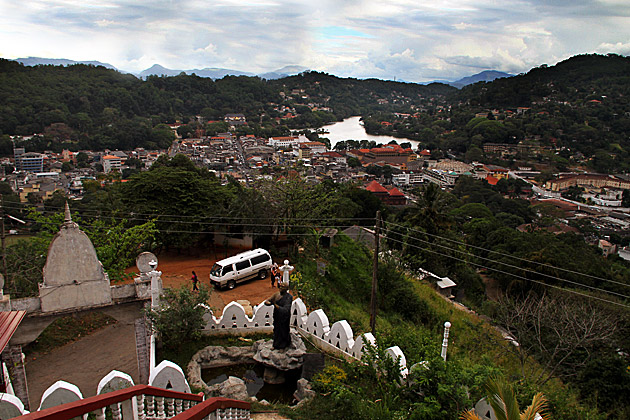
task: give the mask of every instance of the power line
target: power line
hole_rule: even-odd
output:
[[[533,261],[527,259],[497,251],[469,244],[438,235],[432,234],[413,228],[385,221],[384,223],[397,227],[409,230],[429,236],[441,239],[458,244],[496,254],[533,264],[536,264],[550,268],[575,274],[587,277],[628,287],[630,287],[628,284],[609,279],[604,278],[593,275],[559,267],[544,263]]]
[[[609,300],[596,296],[583,293],[570,289],[565,288],[558,286],[545,283],[534,279],[530,279],[516,274],[506,272],[502,270],[490,267],[488,267],[453,256],[443,254],[439,252],[417,246],[410,244],[406,244],[412,247],[435,254],[439,255],[482,268],[494,271],[511,276],[527,281],[536,283],[540,285],[557,289],[564,292],[568,292],[588,298],[599,300],[611,304],[621,306],[626,308],[630,308],[630,305],[625,304]],[[404,242],[389,238],[391,241],[402,243]]]
[[[626,299],[630,299],[630,297],[613,291],[609,291],[570,280],[561,278],[547,274],[538,272],[527,268],[520,267],[500,261],[496,261],[488,258],[478,256],[459,250],[445,246],[440,244],[434,243],[417,238],[412,238],[412,239],[431,245],[437,246],[441,248],[456,252],[475,258],[477,258],[494,263],[500,264],[504,266],[542,276],[552,279],[564,282],[598,291],[615,295]],[[401,242],[404,244],[412,245],[405,242]]]
[[[162,233],[177,233],[200,234],[222,234],[227,235],[250,234],[261,236],[276,236],[280,235],[297,236],[314,236],[314,233],[289,233],[281,232],[282,233],[273,232],[223,232],[211,230],[209,231],[187,230],[161,229],[156,228],[155,231]],[[29,220],[40,225],[53,226],[57,227],[60,224],[51,222],[37,222],[33,220]],[[80,226],[84,227],[97,229],[102,227],[88,224],[83,224]],[[287,227],[293,227],[296,225],[287,225]],[[320,226],[323,227],[331,227],[329,226]]]
[[[287,228],[319,228],[323,229],[332,227],[329,225],[307,225],[285,224],[281,223],[275,224],[255,224],[233,223],[223,223],[195,222],[170,221],[173,224],[191,224],[217,226],[223,227],[226,225],[236,227]],[[214,230],[208,231],[197,231],[191,230],[185,231],[181,230],[161,229],[156,229],[157,231],[162,232],[198,233],[201,234],[216,232]],[[54,226],[56,227],[61,224],[50,221],[40,221],[30,218],[24,218],[28,221],[38,225]],[[81,223],[81,227],[97,229],[111,229],[111,227],[103,226],[87,223]],[[334,226],[341,228],[346,228],[354,225],[341,225],[337,224]],[[147,222],[152,221],[147,219],[135,219],[138,221],[143,221]],[[134,219],[118,218],[120,220],[134,220]],[[242,232],[230,232],[233,234],[237,234]],[[245,233],[258,233],[254,231],[248,232]]]
[[[266,220],[274,216],[264,217],[253,217],[231,216],[214,216],[192,215],[176,215],[149,213],[128,212],[128,213],[113,211],[103,211],[106,213],[114,214],[119,213],[124,214],[128,214],[132,216],[163,217],[184,218],[207,219],[240,220]],[[332,217],[324,218],[320,217],[314,218],[292,218],[290,220],[310,221],[308,220],[321,221],[356,220],[357,221],[374,221],[374,217],[368,218],[340,217]],[[104,215],[102,210],[84,210],[78,212],[79,214],[92,213],[96,216],[109,217],[114,217],[112,216]],[[59,210],[37,210],[38,212],[43,213],[56,214],[64,211],[64,207],[49,207],[50,208]],[[5,208],[20,210],[28,209],[28,207],[12,207],[5,204]],[[283,216],[276,216],[281,218]]]
[[[627,287],[630,285],[612,280],[546,264],[532,261],[526,259],[468,244],[401,225],[390,222],[385,222],[386,224],[442,239],[454,243],[482,250],[522,261],[547,267]],[[237,227],[243,227],[276,228],[280,226],[287,228],[328,228],[330,225],[301,225],[281,222],[274,224],[246,223],[240,223],[221,221],[214,222],[192,221],[185,221],[179,220],[161,220],[161,222],[179,223],[183,224],[188,223],[200,225],[219,226],[227,225]],[[598,288],[558,277],[487,258],[438,244],[433,245],[494,263],[521,270],[553,279],[596,290],[603,290]],[[234,235],[242,232],[221,232],[198,230],[156,229],[160,233],[212,234],[219,234]],[[331,221],[338,222],[344,220],[354,221],[375,220],[371,218],[296,218],[295,220]],[[224,217],[220,216],[201,216],[202,219],[254,220],[261,220],[261,218]],[[141,215],[167,217],[178,219],[182,217],[192,218],[198,216],[168,215],[160,215],[141,213],[130,213],[134,215]],[[115,220],[140,221],[147,222],[154,219],[149,219],[133,217],[129,218],[121,217],[105,216]],[[247,232],[259,236],[274,236],[280,233],[260,232]],[[291,236],[311,236],[311,233],[290,233]],[[606,291],[606,293],[615,294],[624,298],[629,297],[619,293]],[[81,224],[86,227],[98,228],[98,226],[89,224]],[[433,243],[418,238],[412,237],[414,239],[429,244]],[[42,213],[59,214],[52,210],[46,210]],[[32,222],[45,224],[31,219]],[[56,222],[48,224],[57,226]],[[387,230],[398,234],[397,231]]]

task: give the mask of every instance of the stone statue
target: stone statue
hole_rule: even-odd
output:
[[[290,273],[294,270],[293,266],[289,265],[289,260],[284,260],[284,265],[278,268],[279,271],[282,272],[282,278],[281,282],[288,286],[290,281]]]
[[[288,292],[289,283],[280,282],[279,287],[280,291],[276,293],[271,297],[265,301],[265,305],[274,305],[273,320],[274,329],[273,332],[273,349],[284,349],[290,346],[291,342],[290,329],[291,309],[293,297]]]

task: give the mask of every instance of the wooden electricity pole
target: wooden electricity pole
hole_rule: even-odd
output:
[[[2,273],[4,277],[4,281],[7,282],[8,280],[6,260],[6,255],[5,232],[4,210],[3,201],[3,197],[0,193],[0,220],[1,226],[0,239],[1,243],[0,245],[2,249],[2,266],[3,270]]]
[[[376,215],[375,236],[375,245],[373,265],[373,276],[372,281],[371,300],[370,323],[371,331],[374,336],[375,332],[376,325],[377,303],[377,286],[378,264],[378,260],[380,236],[380,211],[377,211]]]

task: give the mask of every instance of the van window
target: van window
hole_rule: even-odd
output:
[[[270,256],[268,254],[264,254],[252,258],[251,261],[252,265],[255,265],[260,264],[269,260],[270,260]]]
[[[228,273],[233,271],[233,267],[230,263],[230,265],[226,265],[223,269],[222,274],[222,276],[226,275]]]
[[[211,271],[211,275],[218,277],[222,276],[221,275],[221,271],[223,267],[220,265],[215,263],[212,268]]]
[[[235,265],[237,271],[239,271],[250,267],[250,265],[249,260],[244,260],[246,261],[237,262]]]

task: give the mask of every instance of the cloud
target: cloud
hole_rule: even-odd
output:
[[[522,72],[542,63],[552,64],[571,55],[592,51],[630,54],[630,10],[626,0],[517,0],[501,3],[491,0],[435,0],[428,2],[413,0],[321,0],[316,2],[304,0],[184,0],[177,2],[170,0],[32,0],[26,2],[0,0],[0,56],[10,58],[37,56],[109,62],[123,70],[140,71],[156,63],[171,68],[227,67],[245,71],[260,72],[274,70],[289,64],[296,64],[342,76],[392,78],[414,81],[450,78],[456,79],[482,69]]]
[[[630,38],[628,42],[622,43],[624,42],[618,42],[613,44],[611,43],[603,43],[598,46],[594,51],[601,54],[613,53],[627,56],[630,55]]]

